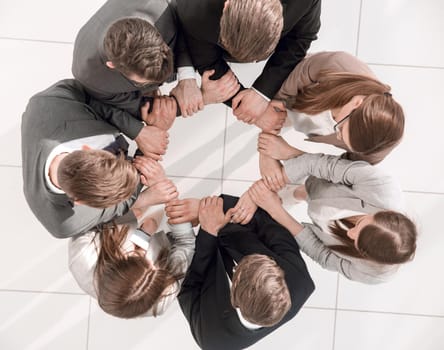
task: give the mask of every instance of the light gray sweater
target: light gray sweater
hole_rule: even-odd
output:
[[[303,223],[304,229],[296,235],[296,239],[302,251],[326,269],[338,271],[349,279],[370,284],[385,282],[397,269],[399,265],[383,265],[364,260],[343,255],[331,250],[328,246],[341,243],[328,229],[328,225],[331,220],[339,219],[354,215],[372,214],[382,210],[403,211],[403,200],[402,191],[392,177],[384,173],[377,167],[362,161],[352,161],[343,159],[339,156],[335,156],[319,154],[305,154],[284,162],[284,168],[289,178],[292,183],[300,183],[308,176],[305,183],[308,195],[308,213],[314,224]]]

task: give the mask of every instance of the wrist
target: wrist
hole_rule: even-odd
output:
[[[208,233],[213,236],[217,236],[220,229],[213,226],[208,226],[204,225],[203,226],[201,222],[201,228]]]
[[[295,158],[305,153],[296,148],[290,146],[288,154],[288,158],[287,156],[286,160],[293,158]]]

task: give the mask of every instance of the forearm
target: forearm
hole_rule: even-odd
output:
[[[185,230],[181,230],[177,229],[177,225],[173,225],[172,230],[168,235],[172,244],[170,251],[168,255],[168,264],[172,269],[174,271],[181,275],[185,273],[191,263],[195,250],[195,237],[194,232],[191,226]]]
[[[280,207],[276,207],[271,210],[268,212],[273,219],[287,229],[294,237],[301,232],[304,227],[303,225],[302,225],[296,220],[281,206]]]
[[[100,117],[107,122],[114,126],[120,131],[132,139],[135,139],[143,127],[144,126],[141,120],[138,119],[133,115],[122,109],[109,105],[98,100],[93,97],[90,97],[88,104],[97,114]]]

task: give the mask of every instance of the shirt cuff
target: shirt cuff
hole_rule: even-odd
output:
[[[179,82],[180,81],[186,79],[195,79],[195,71],[193,67],[191,66],[186,66],[182,67],[178,67],[177,72]]]
[[[253,87],[250,88],[253,90],[266,100],[268,102],[269,102],[272,100],[266,96],[255,88]]]

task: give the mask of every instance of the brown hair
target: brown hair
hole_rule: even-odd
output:
[[[174,285],[183,276],[175,275],[166,268],[166,264],[167,250],[162,250],[156,264],[160,268],[154,268],[147,260],[143,254],[136,250],[130,254],[122,252],[121,248],[126,238],[128,231],[127,225],[120,230],[114,225],[104,225],[100,233],[101,246],[95,271],[96,285],[96,291],[100,307],[106,312],[116,317],[129,318],[141,316],[153,307],[153,315],[157,317],[157,306],[161,299],[166,296],[165,292],[169,286]]]
[[[139,177],[137,171],[134,166],[121,155],[117,157],[112,153],[102,150],[79,150],[71,153],[62,159],[58,168],[57,177],[60,186],[71,199],[81,201],[86,205],[97,208],[105,208],[110,207],[128,199],[134,193],[139,182]]]
[[[281,321],[291,307],[291,297],[285,279],[284,272],[273,259],[266,255],[252,254],[244,257],[237,266],[232,280],[231,301],[233,307],[239,307],[243,317],[250,322],[263,326],[270,327]]]
[[[228,4],[223,11],[220,21],[220,42],[233,58],[240,62],[248,62],[266,59],[274,50],[280,38],[283,26],[283,10],[280,0],[230,0]]]
[[[147,21],[139,18],[124,18],[113,23],[108,30],[104,39],[104,50],[108,60],[112,62],[117,70],[126,75],[133,73],[153,82],[162,83],[170,77],[173,71],[173,55],[171,50],[165,42],[156,28]]]
[[[309,85],[298,91],[297,95],[289,98],[286,104],[291,108],[312,115],[334,108],[340,108],[349,102],[354,96],[359,95],[365,96],[362,104],[355,109],[348,120],[350,145],[352,149],[350,159],[355,160],[362,159],[374,164],[382,160],[400,141],[403,135],[405,122],[402,108],[393,98],[389,92],[391,87],[367,76],[349,73],[338,73],[326,71],[322,71],[317,82]]]
[[[367,225],[361,230],[356,243],[347,236],[347,230],[343,229],[336,220],[330,227],[333,234],[340,239],[343,245],[338,245],[330,246],[331,249],[342,254],[368,260],[382,264],[398,264],[407,262],[413,258],[416,248],[417,231],[414,223],[408,218],[400,213],[392,211],[380,211],[373,215],[374,223]],[[350,228],[354,226],[349,219],[342,219],[341,221],[346,227]]]

